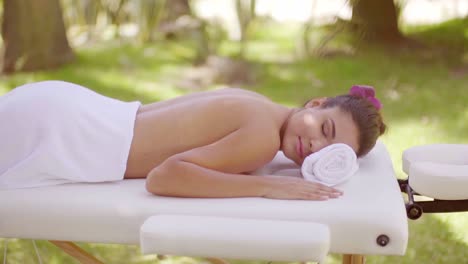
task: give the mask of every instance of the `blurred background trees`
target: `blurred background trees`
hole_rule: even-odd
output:
[[[3,3],[3,14],[2,33],[4,48],[2,72],[9,73],[17,71],[31,71],[51,68],[59,66],[72,60],[74,56],[67,39],[65,26],[62,16],[62,11],[59,0],[5,0]]]
[[[398,25],[398,16],[396,7],[393,0],[382,0],[378,1],[370,0],[351,0],[352,10],[352,16],[351,20],[362,38],[369,41],[376,41],[382,43],[394,44],[401,41],[403,37]]]
[[[237,52],[226,62],[244,58],[249,42],[249,28],[259,28],[272,19],[272,13],[257,15],[258,4],[256,0],[223,0],[224,9],[231,9],[234,14],[229,21],[219,15],[220,19],[201,15],[198,9],[209,7],[216,2],[191,0],[138,0],[134,1],[122,0],[4,0],[2,33],[4,50],[2,71],[8,73],[19,71],[31,71],[56,67],[73,60],[73,52],[70,48],[65,31],[75,38],[74,45],[96,43],[104,38],[146,43],[168,39],[187,39],[194,42],[197,53],[193,60],[196,65],[203,65],[211,55],[216,55],[220,42],[228,38],[238,41]],[[303,51],[302,56],[324,55],[323,50],[331,40],[344,32],[354,38],[353,52],[364,46],[377,44],[388,47],[420,48],[425,46],[409,44],[420,43],[404,35],[399,24],[401,8],[408,1],[396,0],[357,0],[341,1],[348,5],[351,15],[344,18],[336,14],[328,24],[335,27],[320,39],[310,40],[317,29],[313,24],[318,20],[313,14],[318,3],[325,3],[318,0],[309,0],[313,5],[304,5],[304,9],[311,9],[309,16],[301,22],[304,26],[303,35],[297,38],[301,39]],[[454,5],[460,4],[455,0]]]
[[[185,0],[138,0],[134,1],[122,0],[3,0],[3,15],[2,34],[4,50],[2,72],[7,73],[18,71],[31,71],[56,67],[73,60],[74,56],[66,35],[73,36],[75,45],[97,42],[104,38],[148,43],[170,39],[188,39],[195,43],[196,55],[192,61],[197,65],[206,64],[209,58],[213,59],[212,55],[217,55],[220,42],[229,37],[238,41],[237,51],[230,59],[222,58],[222,64],[232,64],[234,68],[239,62],[243,63],[249,42],[249,29],[263,23],[267,23],[270,14],[257,16],[258,5],[256,0],[243,0],[221,1],[217,5],[234,11],[231,21],[216,19],[201,16],[198,11],[200,5],[206,7],[210,5],[209,1]],[[410,0],[354,0],[344,1],[352,13],[349,18],[343,18],[336,14],[329,25],[333,25],[334,29],[320,39],[311,40],[311,36],[317,31],[317,25],[314,26],[314,12],[319,0],[310,0],[312,3],[309,18],[303,21],[304,28],[302,36],[297,36],[304,52],[300,56],[309,57],[330,53],[323,51],[331,41],[344,32],[353,37],[352,52],[370,44],[376,44],[396,48],[406,47],[422,49],[423,45],[404,35],[399,25],[401,7]],[[214,64],[219,64],[219,57]],[[417,43],[421,45],[410,45]]]

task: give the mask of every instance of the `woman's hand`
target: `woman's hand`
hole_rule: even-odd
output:
[[[263,197],[267,198],[278,199],[289,199],[312,200],[327,200],[331,198],[336,198],[342,195],[344,193],[337,189],[323,185],[323,184],[307,181],[301,178],[294,177],[280,176],[264,176],[268,178],[269,184],[268,184]]]

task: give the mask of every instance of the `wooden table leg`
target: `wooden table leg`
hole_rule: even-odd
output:
[[[49,240],[49,242],[50,242],[61,249],[68,254],[83,264],[105,264],[96,258],[75,244],[71,242],[67,241],[57,241]]]
[[[365,262],[365,257],[362,255],[344,254],[342,259],[342,263],[345,264],[364,264]]]

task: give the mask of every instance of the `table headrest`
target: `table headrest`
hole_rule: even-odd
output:
[[[403,152],[403,171],[408,174],[412,163],[419,162],[428,162],[436,164],[455,165],[468,165],[468,144],[433,144],[429,145],[424,145],[412,147],[408,149]]]

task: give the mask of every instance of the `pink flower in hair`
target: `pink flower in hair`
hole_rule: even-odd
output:
[[[371,103],[372,103],[377,110],[379,110],[382,108],[382,104],[375,96],[375,90],[374,88],[370,86],[360,85],[355,85],[353,86],[352,86],[349,92],[350,95],[361,97],[366,99]]]

